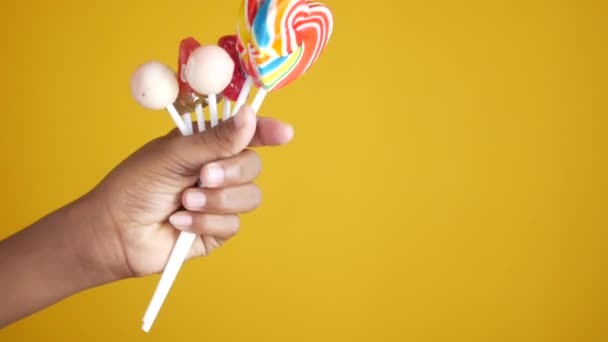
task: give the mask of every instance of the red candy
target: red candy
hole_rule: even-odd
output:
[[[236,46],[237,42],[237,38],[236,35],[230,35],[219,38],[218,45],[227,51],[227,52],[235,64],[234,72],[230,83],[223,92],[223,96],[227,98],[232,101],[236,101],[238,97],[242,87],[245,80],[245,76],[241,67]]]
[[[183,72],[186,65],[189,57],[194,50],[200,46],[200,43],[195,39],[191,37],[182,40],[180,44],[179,52],[178,67],[178,80],[179,84],[180,92],[189,93],[196,93],[189,85],[185,79]]]
[[[190,55],[200,44],[197,40],[191,37],[189,37],[182,40],[179,47],[178,68],[178,73],[179,95],[174,105],[177,111],[181,114],[192,112],[197,102],[202,100],[200,94],[196,93],[190,86],[185,79],[183,72]],[[201,102],[205,105],[205,100]]]

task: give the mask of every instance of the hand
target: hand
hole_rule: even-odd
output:
[[[291,127],[275,120],[262,118],[256,120],[254,113],[245,106],[237,115],[202,133],[184,137],[175,130],[165,136],[152,141],[132,155],[115,169],[86,197],[92,203],[91,207],[101,211],[99,215],[101,222],[93,227],[109,254],[102,257],[118,278],[146,275],[161,272],[165,266],[173,246],[181,230],[188,230],[202,235],[197,237],[187,259],[207,254],[236,233],[239,227],[238,214],[255,209],[260,203],[260,190],[252,183],[259,174],[261,167],[259,156],[246,147],[287,144],[292,136]],[[202,188],[195,186],[200,178]]]
[[[202,246],[202,250],[192,250],[190,255],[208,255],[216,248],[222,245],[228,239],[236,234],[239,228],[239,217],[236,213],[243,213],[251,211],[257,208],[261,201],[261,190],[252,182],[261,172],[261,161],[258,155],[250,150],[246,150],[235,156],[205,165],[201,171],[200,181],[205,187],[193,187],[183,192],[182,199],[182,206],[186,209],[176,213],[169,217],[169,221],[175,228],[199,234],[202,245],[197,238],[197,246]]]

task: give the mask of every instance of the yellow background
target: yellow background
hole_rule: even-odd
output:
[[[287,147],[261,150],[265,167],[259,182],[264,192],[263,207],[244,217],[240,235],[211,257],[190,262],[184,267],[150,335],[140,331],[140,321],[159,277],[123,281],[82,293],[0,331],[2,341],[282,341],[608,341],[608,204],[607,7],[603,1],[326,1],[335,14],[335,34],[318,63],[298,82],[269,96],[261,114],[281,118],[295,125],[296,139]],[[88,190],[131,151],[173,127],[166,113],[143,110],[130,98],[129,77],[137,64],[154,58],[175,66],[179,39],[192,34],[205,44],[233,31],[238,0],[190,1],[3,1],[0,39],[2,126],[0,137],[2,208],[1,237],[5,237]]]

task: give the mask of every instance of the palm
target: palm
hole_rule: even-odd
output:
[[[111,173],[101,186],[109,190],[115,200],[110,205],[110,211],[115,218],[117,229],[126,259],[131,272],[135,275],[143,275],[160,272],[165,266],[172,248],[179,234],[168,222],[168,217],[180,208],[181,195],[183,190],[194,185],[198,174],[198,169],[190,166],[179,166],[170,158],[157,158],[162,151],[159,147],[160,142],[154,141],[138,151]],[[204,246],[198,237],[193,248],[200,251]],[[171,168],[180,167],[182,172],[177,173]]]
[[[291,139],[292,133],[288,126],[270,118],[257,118],[253,112],[243,107],[236,116],[203,133],[188,137],[181,137],[176,130],[166,136],[153,140],[137,151],[110,173],[94,191],[97,195],[100,210],[105,210],[110,222],[104,222],[114,227],[115,246],[121,249],[125,259],[121,267],[127,267],[126,272],[138,276],[161,272],[165,266],[179,233],[168,221],[169,217],[180,209],[183,191],[196,185],[202,165],[215,161],[227,159],[241,153],[246,147],[278,145],[285,144]],[[205,255],[205,245],[201,237],[197,236],[188,258],[198,255]],[[209,240],[210,248],[217,247],[218,240],[205,236],[205,243]]]

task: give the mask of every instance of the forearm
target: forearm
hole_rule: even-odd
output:
[[[0,242],[0,274],[2,279],[0,283],[0,328],[57,302],[85,289],[100,285],[117,279],[104,259],[112,255],[112,247],[105,241],[100,241],[97,228],[93,226],[96,221],[93,211],[86,207],[91,205],[82,199],[56,211],[16,234]]]

